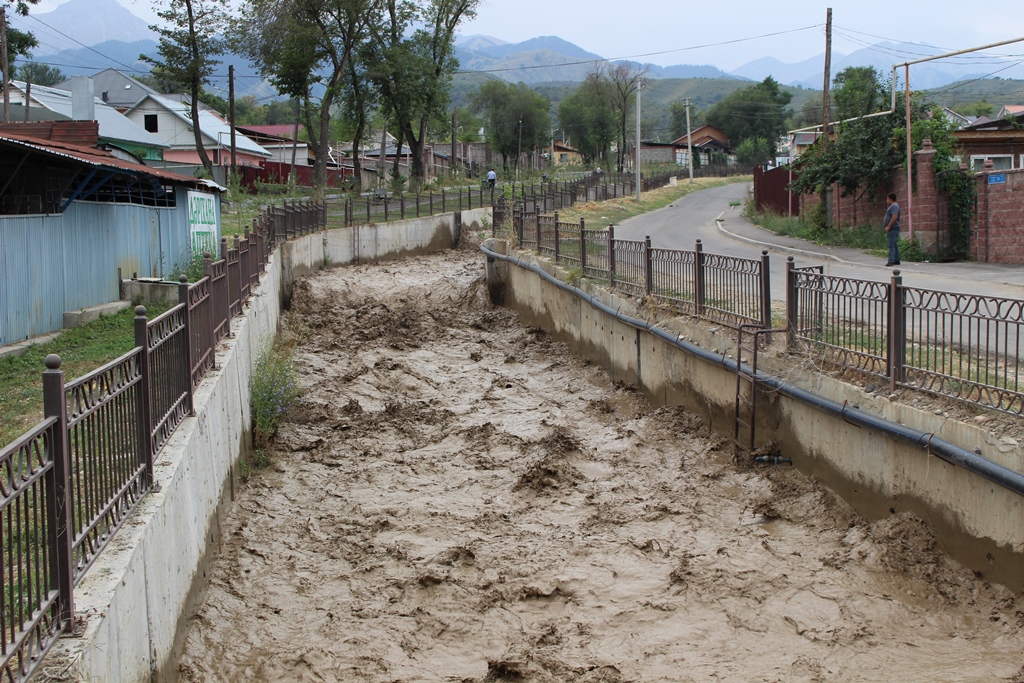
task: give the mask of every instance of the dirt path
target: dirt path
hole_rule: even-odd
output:
[[[288,322],[298,339],[305,399],[281,430],[273,466],[244,489],[231,513],[205,605],[192,622],[180,671],[182,680],[207,681],[914,681],[1020,681],[1024,675],[1024,608],[1010,593],[975,578],[941,554],[927,528],[910,515],[868,524],[832,495],[786,467],[756,468],[733,464],[730,448],[693,417],[673,409],[651,409],[636,392],[611,385],[601,369],[579,361],[541,331],[522,328],[512,314],[487,304],[479,254],[464,250],[401,263],[330,270],[298,285]]]

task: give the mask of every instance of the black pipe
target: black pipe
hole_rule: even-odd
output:
[[[934,434],[920,431],[827,399],[759,371],[756,379],[782,394],[831,414],[840,416],[849,423],[868,428],[901,441],[916,445],[949,463],[966,469],[1016,494],[1024,496],[1024,475],[999,465],[942,439]],[[545,280],[582,299],[595,308],[623,323],[648,332],[686,352],[733,372],[737,372],[737,362],[722,355],[712,353],[648,322],[622,313],[610,307],[574,286],[568,284],[551,275],[538,266],[491,250],[481,244],[480,250],[490,258],[512,263],[539,275]]]

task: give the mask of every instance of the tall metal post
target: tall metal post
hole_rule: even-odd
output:
[[[151,382],[149,364],[148,327],[145,307],[140,305],[135,308],[134,328],[135,346],[141,348],[140,355],[140,374],[141,380],[138,385],[136,397],[136,421],[139,464],[144,466],[143,478],[147,489],[153,484],[153,461],[152,418],[150,402],[150,386]]]
[[[636,128],[636,147],[635,172],[636,198],[637,202],[641,202],[641,194],[640,157],[641,143],[640,139],[641,133],[641,99],[643,82],[641,81],[637,90]]]
[[[906,348],[905,311],[903,303],[903,292],[901,271],[897,269],[892,274],[889,291],[889,350],[889,368],[890,390],[894,391],[902,380],[905,361]]]
[[[788,344],[792,347],[795,343],[797,327],[798,299],[798,294],[796,286],[796,276],[795,261],[793,256],[788,256],[786,266],[786,320]]]
[[[58,618],[62,630],[72,630],[74,623],[73,533],[71,524],[70,455],[67,439],[67,414],[65,405],[64,374],[61,368],[62,360],[57,354],[49,354],[44,361],[46,369],[43,374],[44,416],[57,418],[52,431],[49,455],[53,462],[46,488],[49,495],[46,502],[47,524],[56,542],[55,552],[48,558],[51,581],[50,589],[56,589],[58,593]]]
[[[768,250],[762,250],[761,263],[761,324],[764,329],[771,329],[772,325],[771,314],[770,264]]]

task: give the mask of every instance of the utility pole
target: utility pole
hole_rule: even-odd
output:
[[[641,97],[643,85],[643,81],[641,79],[637,92],[636,129],[636,148],[635,171],[636,199],[639,203],[641,200],[641,185],[640,162],[641,143],[640,139],[641,133]]]
[[[832,16],[832,8],[827,8],[826,31],[826,37],[824,71],[823,98],[823,150],[827,150],[829,135],[830,113],[830,74],[831,52]]]
[[[0,1],[0,67],[2,67],[2,73],[3,81],[2,85],[3,97],[3,120],[5,123],[10,121],[9,66],[8,59],[7,24],[6,19],[6,6]]]
[[[229,107],[230,129],[230,143],[231,147],[230,156],[230,170],[232,177],[236,172],[236,125],[235,106],[234,69],[233,65],[229,65],[228,69],[229,73]]]
[[[690,118],[690,99],[686,98],[687,137],[688,160],[689,172],[689,181],[692,185],[694,181],[692,147],[692,136]]]

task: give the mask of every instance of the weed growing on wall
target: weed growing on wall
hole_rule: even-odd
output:
[[[268,343],[258,356],[250,383],[250,394],[254,456],[253,465],[258,467],[267,463],[265,450],[276,433],[280,416],[295,402],[299,394],[293,360],[292,347],[283,343]]]

